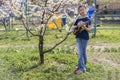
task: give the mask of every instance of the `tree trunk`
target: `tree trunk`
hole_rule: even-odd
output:
[[[3,24],[6,31],[7,29],[5,19],[4,17],[3,22]]]
[[[43,43],[44,39],[43,41],[43,36],[39,36],[39,46],[38,44],[39,50],[40,60],[40,64],[44,64],[44,58],[43,47]]]

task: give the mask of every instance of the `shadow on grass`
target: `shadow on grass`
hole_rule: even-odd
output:
[[[13,69],[11,71],[15,73],[18,72],[25,72],[30,71],[36,68],[37,68],[43,64],[37,63],[39,64],[36,64],[30,67],[26,68]]]

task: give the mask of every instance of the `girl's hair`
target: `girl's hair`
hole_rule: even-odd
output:
[[[85,7],[86,9],[86,6],[84,5],[80,5],[79,7],[78,5],[78,11],[81,7]]]

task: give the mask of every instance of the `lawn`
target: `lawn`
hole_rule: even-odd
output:
[[[120,80],[120,39],[119,34],[120,36],[120,30],[97,30],[97,33],[95,38],[91,37],[88,46],[88,55],[87,72],[79,75],[74,74],[74,72],[77,62],[77,58],[74,35],[70,35],[66,41],[62,44],[50,52],[45,54],[45,64],[40,66],[39,62],[38,45],[38,38],[30,35],[29,39],[25,36],[26,32],[23,31],[19,32],[0,32],[0,54],[0,80]],[[47,49],[54,45],[56,42],[62,39],[65,33],[64,32],[55,32],[55,30],[51,31],[52,30],[48,30],[47,34],[45,36],[45,40],[44,38],[45,44],[44,49]],[[108,23],[103,25],[104,26],[108,26],[109,24]],[[92,33],[90,33],[90,36],[92,36]],[[118,25],[116,24],[116,26],[120,26]]]

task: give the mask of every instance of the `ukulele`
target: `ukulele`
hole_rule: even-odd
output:
[[[81,21],[78,23],[77,28],[76,28],[73,30],[73,34],[76,35],[81,32],[84,31],[86,24],[87,24],[91,21],[89,20],[85,22]]]

